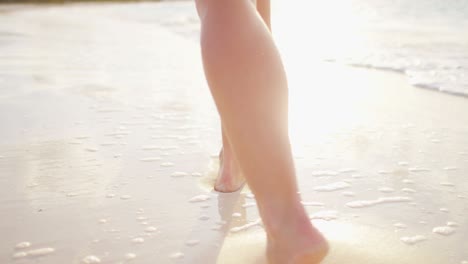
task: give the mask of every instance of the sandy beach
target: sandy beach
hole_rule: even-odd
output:
[[[137,15],[143,9],[161,13],[159,3],[131,3],[127,4],[88,4],[52,5],[12,9],[0,13],[0,234],[0,263],[262,263],[263,232],[253,197],[248,189],[235,194],[220,194],[212,191],[210,183],[216,175],[217,157],[221,142],[218,117],[203,76],[198,43],[172,27],[146,21]],[[468,264],[467,238],[468,231],[468,99],[409,86],[405,75],[316,61],[312,54],[299,54],[289,45],[294,39],[278,43],[284,59],[290,86],[290,132],[302,198],[312,220],[331,241],[332,251],[324,263],[397,263]],[[189,9],[193,3],[180,4]]]

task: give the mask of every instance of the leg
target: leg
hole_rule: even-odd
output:
[[[318,263],[328,251],[326,241],[312,225],[301,203],[296,183],[295,174],[288,133],[288,95],[286,78],[280,57],[267,28],[252,5],[246,0],[198,0],[197,4],[202,24],[201,44],[203,61],[207,81],[221,117],[225,135],[232,149],[232,153],[255,196],[268,238],[268,256],[271,263]]]
[[[257,0],[256,4],[257,6],[257,10],[266,25],[269,29],[271,32],[271,21],[270,16],[271,18],[270,12],[271,8],[270,7],[270,0]]]
[[[222,139],[223,147],[219,155],[220,164],[219,168],[218,177],[215,183],[214,190],[221,192],[233,192],[238,190],[244,186],[245,180],[243,176],[239,165],[233,153],[232,148],[224,131],[226,129],[222,128]]]
[[[217,179],[214,186],[214,190],[221,192],[231,192],[239,190],[244,184],[245,180],[241,173],[238,163],[234,158],[231,147],[222,127],[222,139],[223,147],[219,155],[220,165]],[[270,11],[270,0],[256,0],[256,6],[257,10],[266,26],[271,32]]]

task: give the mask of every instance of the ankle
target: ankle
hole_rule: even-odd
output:
[[[279,206],[268,212],[262,212],[262,218],[265,228],[267,232],[273,239],[283,237],[286,229],[288,233],[293,234],[313,232],[313,228],[309,218],[306,213],[302,205],[298,202],[294,202],[286,205],[281,210]]]

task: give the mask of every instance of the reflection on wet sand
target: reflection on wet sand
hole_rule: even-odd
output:
[[[209,195],[216,197],[217,201],[216,202],[217,206],[209,205],[201,206],[199,219],[201,220],[199,224],[194,226],[192,231],[186,241],[198,240],[202,242],[195,247],[189,245],[184,248],[185,256],[183,263],[197,263],[201,262],[206,263],[215,263],[218,255],[223,245],[224,240],[229,234],[232,226],[244,223],[247,219],[245,210],[241,206],[244,201],[243,194],[239,191],[232,193],[219,193],[214,191]],[[238,219],[231,216],[236,212],[241,212],[242,217]]]
[[[66,197],[90,197],[103,194],[106,188],[110,183],[113,176],[113,172],[105,168],[99,160],[102,160],[98,153],[86,151],[82,145],[73,145],[66,142],[48,142],[34,143],[28,146],[24,156],[16,157],[22,159],[18,161],[17,165],[23,168],[27,171],[20,175],[24,177],[24,183],[27,188],[25,195],[26,200],[32,203],[44,203],[44,200],[49,201],[53,200],[58,203],[64,200],[70,200]]]

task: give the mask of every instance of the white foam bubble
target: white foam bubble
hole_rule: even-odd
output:
[[[323,207],[324,205],[324,203],[318,202],[307,202],[301,201],[301,204],[304,206],[312,206]]]
[[[178,172],[173,172],[171,175],[171,177],[183,177],[188,176],[188,173],[184,172],[176,171]]]
[[[334,176],[338,175],[338,173],[334,171],[315,171],[317,172],[312,172],[311,175],[314,176],[318,177],[323,176]]]
[[[156,232],[158,229],[156,227],[152,226],[148,226],[145,230],[145,232],[150,233]]]
[[[106,136],[110,136],[120,138],[123,136],[131,134],[129,133],[131,132],[123,131],[121,131],[119,132],[108,133],[104,135]]]
[[[450,227],[456,227],[460,225],[456,222],[450,221],[445,224]]]
[[[186,244],[188,246],[194,246],[199,244],[200,242],[199,240],[193,239],[194,240],[190,240],[186,241],[185,245]]]
[[[404,229],[407,228],[407,225],[399,222],[394,224],[393,225],[393,226],[400,229]]]
[[[159,157],[148,157],[144,158],[141,158],[140,161],[145,162],[150,162],[159,161],[162,159]]]
[[[100,149],[97,148],[89,147],[84,149],[87,151],[90,152],[96,152]]]
[[[87,264],[92,264],[101,263],[101,259],[94,255],[89,255],[82,259],[82,263]]]
[[[413,245],[420,242],[427,240],[428,239],[424,236],[420,235],[415,235],[417,236],[413,236],[409,237],[410,236],[401,237],[400,240],[404,243],[409,245]]]
[[[314,190],[320,192],[329,192],[333,191],[340,190],[350,187],[350,184],[343,181],[339,181],[341,182],[337,182],[326,185],[320,186],[315,187]]]
[[[256,197],[251,193],[249,193],[245,195],[245,197],[250,199],[254,199]]]
[[[201,194],[203,195],[198,195],[193,197],[188,201],[192,203],[198,202],[201,202],[206,201],[210,199],[210,196],[208,195]]]
[[[19,252],[17,252],[12,255],[12,258],[16,259],[21,258],[23,258],[27,256],[27,253],[23,251]]]
[[[126,253],[128,254],[124,254],[126,255],[124,256],[126,260],[131,260],[135,259],[137,255],[134,253]]]
[[[196,177],[202,177],[203,175],[203,174],[198,172],[195,172],[191,173],[191,176]]]
[[[170,167],[174,166],[174,163],[170,162],[164,162],[159,165],[162,167]]]
[[[382,187],[377,190],[384,193],[390,193],[396,191],[392,188],[388,187]]]
[[[45,248],[41,248],[27,251],[26,253],[28,257],[38,257],[47,255],[51,254],[55,252],[55,249],[53,248],[47,247]]]
[[[433,228],[432,232],[438,234],[446,236],[448,236],[454,233],[455,232],[455,228],[448,226],[441,226]]]
[[[413,172],[428,172],[431,170],[427,168],[417,167],[411,167],[413,168],[408,168],[408,171]]]
[[[455,186],[455,184],[451,182],[440,182],[440,185],[444,186],[453,187]]]
[[[338,212],[333,210],[329,210],[325,211],[320,211],[313,214],[308,217],[312,220],[322,220],[329,221],[334,220],[338,218]]]
[[[342,173],[346,173],[355,172],[358,170],[354,168],[343,168],[345,169],[340,169],[339,172]]]
[[[100,224],[104,224],[108,222],[108,220],[106,219],[101,219],[98,221]]]
[[[259,226],[261,224],[261,220],[259,219],[258,219],[254,221],[246,224],[242,226],[236,227],[230,229],[230,232],[235,233],[247,230],[248,229],[255,226]]]
[[[131,241],[132,243],[139,244],[144,243],[144,238],[140,237],[135,237],[137,238],[133,238]]]
[[[346,207],[347,206],[351,208],[360,208],[369,207],[380,204],[389,203],[396,203],[407,202],[412,201],[412,198],[408,197],[394,196],[396,197],[384,197],[378,198],[374,200],[362,200],[354,201],[346,203]]]
[[[180,148],[177,146],[160,146],[159,149],[164,150],[175,150]]]
[[[404,179],[401,181],[405,184],[414,184],[414,181],[409,179]]]
[[[234,213],[233,212],[232,217],[237,218],[238,218],[242,217],[242,214],[240,213]]]
[[[415,193],[416,191],[416,190],[409,188],[402,188],[401,191],[407,193]]]
[[[145,150],[160,150],[160,146],[142,146],[142,148],[140,149]]]
[[[135,219],[138,221],[143,221],[148,220],[148,217],[143,216],[139,216]]]
[[[111,146],[118,145],[118,142],[103,142],[105,143],[101,143],[98,145],[106,147],[107,146]]]
[[[129,195],[124,195],[120,196],[120,199],[125,200],[127,200],[131,198],[131,196]]]
[[[184,253],[180,252],[174,252],[176,253],[172,253],[169,257],[173,259],[180,259],[184,258],[185,254],[184,256]]]
[[[250,203],[245,203],[241,206],[244,208],[252,207],[256,206],[256,203],[254,202],[248,202]]]
[[[447,167],[442,168],[445,170],[457,170],[458,168],[459,167],[451,166],[449,166]]]
[[[27,241],[22,241],[24,242],[21,242],[17,244],[16,244],[15,248],[18,249],[23,249],[27,248],[31,246],[31,243]]]
[[[449,211],[449,209],[447,208],[440,208],[439,210],[442,212],[448,213]]]
[[[398,162],[398,165],[401,166],[408,166],[409,164],[409,163],[405,161],[402,161]]]

